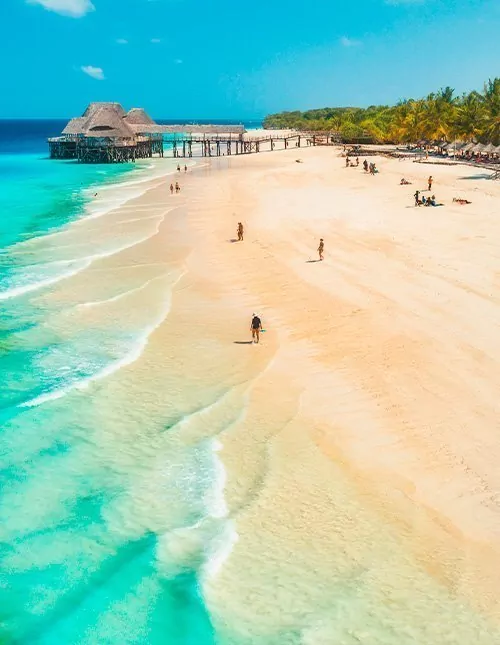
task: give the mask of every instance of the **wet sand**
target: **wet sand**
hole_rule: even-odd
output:
[[[480,171],[464,167],[439,167],[376,158],[380,174],[373,177],[345,165],[336,148],[312,148],[214,160],[180,177],[181,195],[169,196],[170,177],[152,181],[148,191],[102,218],[82,224],[79,240],[123,240],[122,250],[99,259],[40,298],[42,306],[66,305],[52,322],[59,329],[79,324],[149,328],[139,354],[108,377],[90,384],[96,444],[107,467],[130,480],[129,494],[109,520],[118,528],[126,515],[159,536],[158,563],[171,576],[213,544],[218,548],[207,561],[201,589],[222,645],[480,644],[500,643],[500,485],[498,428],[500,415],[500,257],[497,250],[500,184],[475,177]],[[180,513],[175,493],[182,478],[182,460],[165,476],[167,459],[191,446],[215,441],[225,472],[221,485],[226,507],[213,512],[214,523],[179,533]],[[434,191],[444,208],[414,208],[413,191],[425,189],[428,174],[435,176]],[[261,316],[265,330],[259,345],[250,344],[249,323],[254,310]],[[113,417],[119,418],[120,450],[116,450],[117,436],[98,431]],[[122,402],[136,401],[135,413],[120,418]],[[245,223],[245,242],[235,243],[237,221]],[[325,261],[316,262],[319,237],[325,239]],[[472,200],[468,207],[451,203],[454,196]],[[108,300],[105,317],[99,314],[98,300]],[[127,246],[128,235],[143,241]],[[402,175],[413,185],[398,186]]]

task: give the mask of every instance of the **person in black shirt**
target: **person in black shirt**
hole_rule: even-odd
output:
[[[261,330],[262,330],[262,326],[260,318],[254,313],[252,319],[251,323],[252,339],[257,343],[259,343],[259,339]]]

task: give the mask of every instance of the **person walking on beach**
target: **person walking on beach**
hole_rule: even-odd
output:
[[[237,228],[237,235],[238,241],[243,241],[244,237],[244,231],[243,224],[240,222],[239,221]]]
[[[367,172],[368,172],[368,163],[366,159],[365,159],[363,163],[364,171]]]
[[[258,314],[254,313],[252,318],[251,325],[252,339],[253,339],[255,343],[259,343],[260,335],[261,330],[262,332],[262,326],[261,319],[256,315]]]
[[[187,171],[187,167],[185,164],[184,169],[185,174]]]
[[[432,190],[433,178],[432,176],[429,176],[428,183],[428,191],[430,192]]]
[[[349,167],[350,161],[349,156],[346,156],[346,167]]]
[[[324,257],[323,258],[324,248],[324,241],[322,237],[320,240],[319,246],[317,250],[319,255],[319,260],[322,261],[323,261]]]
[[[170,191],[173,196],[174,189],[174,186],[172,182],[170,185]]]
[[[180,172],[181,170],[179,163],[177,166],[177,171]]]
[[[180,186],[178,182],[176,182],[175,185],[175,189],[176,193],[179,193],[181,189],[180,190]]]
[[[418,190],[417,189],[414,195],[415,201],[415,206],[419,206],[420,204],[420,198],[419,200],[420,195],[420,191]]]

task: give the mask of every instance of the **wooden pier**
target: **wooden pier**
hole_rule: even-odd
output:
[[[322,134],[310,133],[292,133],[280,135],[272,134],[266,136],[252,137],[250,133],[237,135],[228,134],[222,135],[176,134],[164,140],[167,145],[171,145],[173,156],[179,158],[198,156],[205,157],[215,157],[256,153],[263,151],[273,151],[277,149],[301,148],[302,146],[333,145],[340,143],[335,133]]]

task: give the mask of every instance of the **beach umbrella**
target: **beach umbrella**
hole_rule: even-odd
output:
[[[496,145],[495,151],[499,156],[500,154],[500,145],[498,145],[497,147]]]
[[[469,142],[471,143],[466,144],[464,148],[463,147],[463,152],[467,152],[472,151],[472,150],[476,145],[477,144],[473,142]]]
[[[483,148],[482,152],[487,153],[492,153],[496,152],[496,145],[495,147],[492,143],[489,143]]]
[[[478,143],[473,147],[471,151],[474,153],[481,153],[484,149],[485,148],[484,144],[480,143]]]

